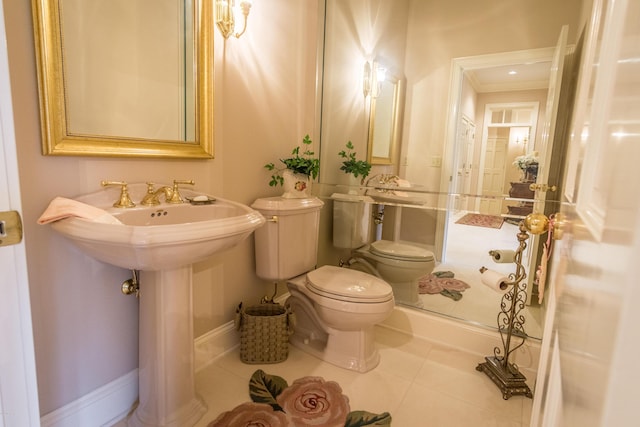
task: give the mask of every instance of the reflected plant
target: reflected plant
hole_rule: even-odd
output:
[[[342,163],[341,170],[348,174],[353,174],[356,178],[362,175],[361,182],[368,176],[371,168],[371,164],[364,160],[357,160],[356,156],[356,152],[353,151],[354,147],[351,141],[348,141],[346,145],[346,150],[341,150],[338,154],[341,158],[346,159]]]

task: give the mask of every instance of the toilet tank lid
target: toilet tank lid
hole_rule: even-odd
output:
[[[307,285],[324,293],[357,300],[364,302],[372,302],[385,301],[389,299],[393,292],[391,286],[383,280],[375,276],[356,270],[326,265],[307,273]]]
[[[321,209],[324,204],[321,200],[316,197],[302,198],[268,197],[270,198],[260,198],[254,201],[251,207],[256,210],[262,213],[273,214],[287,215],[305,211],[312,211]]]

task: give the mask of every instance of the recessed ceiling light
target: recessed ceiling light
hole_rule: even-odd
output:
[[[511,70],[507,73],[510,75],[516,75],[517,73],[517,71],[513,70]]]

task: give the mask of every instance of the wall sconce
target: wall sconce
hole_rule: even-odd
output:
[[[215,22],[218,28],[225,39],[230,37],[233,33],[235,29],[235,19],[234,14],[235,0],[215,0],[215,11],[216,13]],[[235,33],[235,37],[238,38],[246,32],[248,16],[252,5],[252,2],[248,0],[240,0],[240,9],[244,18],[244,22],[242,31]]]

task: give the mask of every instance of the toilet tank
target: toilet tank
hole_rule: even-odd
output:
[[[315,268],[317,261],[317,253],[320,211],[324,203],[317,198],[303,198],[299,199],[278,197],[257,199],[250,207],[261,213],[267,220],[266,224],[254,231],[255,241],[256,272],[259,277],[266,280],[280,281],[289,279],[307,272]]]
[[[370,238],[370,221],[372,217],[372,208],[374,200],[369,196],[334,193],[331,197],[333,200],[333,246],[339,248],[344,248],[353,249],[361,247],[368,243]]]

